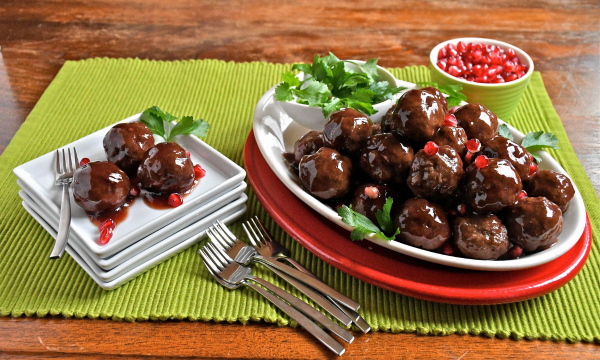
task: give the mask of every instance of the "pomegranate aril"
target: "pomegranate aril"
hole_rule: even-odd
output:
[[[90,162],[90,159],[88,158],[82,158],[80,161],[79,165],[82,166],[83,166]]]
[[[495,83],[503,83],[505,82],[504,77],[503,79],[501,75],[498,75],[490,82]]]
[[[475,78],[475,82],[483,83],[487,83],[488,82],[488,78],[487,75],[482,75],[484,76],[480,76]]]
[[[470,75],[469,77],[468,75],[466,80],[469,81],[474,82],[475,80],[475,76]]]
[[[456,46],[458,52],[462,53],[466,51],[467,50],[467,46],[463,41],[459,41],[461,42],[458,42],[457,47]]]
[[[199,164],[195,164],[197,165],[194,165],[194,169],[195,175],[199,178],[201,178],[205,176],[206,172],[206,170],[202,168]]]
[[[473,74],[478,77],[483,75],[484,70],[484,66],[478,64],[478,65],[473,66],[472,71]]]
[[[458,56],[458,51],[455,49],[448,49],[448,55],[453,56]]]
[[[482,48],[482,44],[473,44],[471,47],[471,49],[473,52],[477,50],[481,50]]]
[[[457,208],[459,213],[462,215],[466,213],[467,207],[465,203],[461,203]]]
[[[454,250],[449,242],[446,242],[443,246],[443,253],[450,256],[454,254]]]
[[[378,188],[373,186],[368,186],[370,187],[365,187],[364,191],[364,195],[371,199],[377,199],[379,196],[379,190]]]
[[[438,59],[445,58],[448,56],[448,53],[446,48],[441,48],[438,53]]]
[[[489,161],[489,159],[487,156],[483,155],[478,155],[474,162],[476,167],[480,169],[484,168],[488,165]]]
[[[475,153],[471,152],[467,152],[467,155],[466,153],[464,161],[468,164],[470,164],[472,160],[473,154]]]
[[[456,66],[450,66],[447,72],[451,75],[456,77],[460,75],[462,71],[461,70],[461,69]]]
[[[466,146],[467,150],[474,153],[480,150],[481,144],[479,140],[475,138],[474,138],[467,141]]]
[[[139,187],[135,185],[132,185],[129,192],[129,195],[133,197],[137,197],[139,195],[140,191]]]
[[[538,169],[537,164],[535,162],[531,162],[529,171],[529,175],[531,176],[537,173]]]
[[[518,195],[519,200],[526,198],[528,196],[525,190],[522,190],[519,195],[519,197]]]
[[[108,228],[113,229],[117,226],[116,225],[115,223],[112,219],[108,219],[101,223],[101,224],[99,228],[100,233],[102,233],[103,230]]]
[[[190,152],[188,151],[186,151],[187,157],[190,158],[191,156]]]
[[[512,58],[513,57],[517,56],[516,55],[515,51],[511,48],[507,49],[506,52],[507,56]]]
[[[446,71],[447,69],[447,64],[446,60],[439,60],[437,63],[437,65],[441,70]]]
[[[169,194],[168,202],[169,206],[173,207],[174,208],[180,206],[183,202],[182,196],[180,194],[174,193],[170,195]]]
[[[448,65],[452,66],[454,65],[458,65],[458,63],[459,63],[457,58],[453,56],[449,56],[451,57],[448,57],[447,61]]]
[[[501,56],[498,56],[494,58],[493,57],[492,64],[497,65],[503,65],[503,61],[504,62]]]
[[[508,60],[504,62],[504,69],[508,72],[513,72],[516,66],[512,61]]]
[[[508,258],[516,259],[522,256],[523,252],[523,250],[521,246],[519,245],[514,245],[509,252],[508,256],[510,257]]]
[[[98,243],[101,245],[105,245],[109,242],[112,237],[113,233],[113,229],[111,228],[105,228],[100,234],[100,239],[99,237]]]
[[[450,113],[453,114],[461,107],[459,106],[455,106],[450,109]]]
[[[424,147],[424,151],[427,155],[431,156],[435,155],[438,151],[439,147],[435,142],[431,141],[429,141]]]
[[[491,58],[490,60],[489,56],[485,55],[481,57],[481,63],[488,65],[492,64],[491,63]]]
[[[486,74],[489,78],[493,78],[495,77],[497,73],[497,69],[493,67],[491,67],[487,70]]]
[[[456,46],[454,44],[450,43],[449,42],[446,46],[447,51],[448,50],[452,50],[450,49],[456,50]]]
[[[520,78],[524,76],[525,74],[525,72],[524,71],[520,71],[515,73],[518,79],[519,78]]]
[[[482,58],[483,54],[480,50],[476,50],[471,53],[471,58],[472,58],[474,62],[480,62]]]
[[[458,124],[457,120],[455,116],[451,114],[447,114],[443,122],[443,125],[448,126],[454,127]]]
[[[515,73],[512,73],[506,77],[505,80],[508,81],[513,81],[519,78],[517,76]]]

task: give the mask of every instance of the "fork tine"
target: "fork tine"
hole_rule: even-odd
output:
[[[57,175],[61,173],[60,164],[60,160],[59,151],[57,148],[56,153],[56,173]]]
[[[259,246],[258,244],[251,235],[247,228],[245,223],[242,223],[242,226],[246,234],[253,246]]]
[[[212,252],[215,256],[216,257],[220,260],[221,264],[225,264],[229,263],[229,262],[224,255],[226,255],[224,253],[222,254],[220,253],[219,248],[212,243],[213,242],[208,242],[206,245]]]
[[[227,236],[218,224],[212,226],[212,228],[217,231],[215,231],[213,232],[220,234],[222,241],[226,242],[227,243],[229,247],[233,246],[237,240],[236,241],[235,237],[232,239]]]
[[[265,236],[267,240],[267,241],[271,242],[272,240],[272,239],[263,224],[258,217],[259,216],[254,216],[253,220],[255,219],[258,224],[259,224],[261,229],[262,229]]]
[[[204,249],[200,248],[199,253],[205,265],[209,271],[213,276],[217,276],[220,272],[216,265],[212,262],[204,250]]]
[[[257,234],[256,233],[252,225],[249,226],[249,227],[252,232],[256,238],[258,242],[259,241],[260,241]],[[250,223],[249,221],[248,223]]]
[[[62,165],[62,173],[63,173],[67,172],[66,163],[66,158],[64,149],[62,149],[62,154],[63,158]]]
[[[75,165],[76,169],[80,167],[77,152],[76,153],[76,149],[77,148],[73,147],[73,151],[75,160]]]
[[[215,242],[219,243],[224,249],[230,249],[232,245],[228,243],[222,238],[220,234],[218,234],[214,227],[210,227],[207,231],[208,236]]]
[[[219,270],[219,272],[223,271],[225,268],[224,264],[222,264],[220,260],[214,255],[210,247],[204,246],[205,252],[213,262]]]
[[[229,236],[232,241],[236,241],[236,237],[221,220],[217,220],[218,225],[219,223],[219,228],[220,228]]]
[[[69,161],[69,172],[73,173],[72,172],[74,171],[72,163],[72,160],[70,148],[68,148],[68,153],[69,157],[68,155]],[[65,166],[66,168],[66,163]]]
[[[263,234],[263,233],[256,223],[256,222],[253,218],[248,222],[251,222],[253,226],[253,228],[255,228],[257,232],[260,236],[261,239],[264,244],[266,244],[268,241]]]

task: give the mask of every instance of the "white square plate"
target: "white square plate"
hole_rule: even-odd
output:
[[[245,179],[245,170],[195,136],[184,135],[176,137],[177,142],[191,153],[192,163],[201,165],[207,172],[192,192],[186,196],[182,205],[173,209],[159,210],[148,207],[139,197],[129,209],[129,216],[115,228],[113,237],[109,243],[103,246],[97,244],[98,229],[89,219],[82,209],[71,199],[72,218],[70,231],[83,241],[82,245],[91,253],[101,257],[108,257],[115,254],[153,232],[176,220],[218,194],[222,194],[239,185]],[[55,169],[55,152],[53,151],[19,166],[13,170],[14,174],[32,190],[35,195],[56,214],[59,214],[61,187],[54,185]],[[93,161],[106,159],[102,143],[103,138],[112,125],[64,146],[65,149],[75,147],[78,151],[79,158],[87,157]],[[119,122],[130,122],[139,120],[140,114],[137,114]]]

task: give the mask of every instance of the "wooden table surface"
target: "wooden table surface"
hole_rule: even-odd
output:
[[[551,98],[573,145],[596,190],[600,192],[600,30],[600,4],[597,0],[579,1],[542,0],[520,1],[382,1],[366,0],[325,2],[302,0],[282,1],[277,4],[259,1],[101,0],[69,1],[0,1],[0,153],[4,149],[65,61],[96,57],[135,57],[166,60],[204,58],[243,61],[293,62],[310,60],[315,53],[333,52],[341,58],[367,59],[378,55],[383,66],[395,67],[428,63],[429,50],[440,42],[454,37],[475,36],[499,39],[516,45],[530,54],[543,77]],[[130,323],[101,320],[0,318],[0,357],[69,358],[226,357],[299,359],[333,357],[303,331],[261,324],[244,326],[182,321]],[[370,333],[358,336],[343,358],[426,358],[449,359],[513,358],[600,358],[600,346],[592,344],[502,340],[473,336],[422,336],[407,334]]]

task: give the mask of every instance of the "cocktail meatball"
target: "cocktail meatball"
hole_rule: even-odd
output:
[[[444,107],[434,95],[422,89],[413,89],[403,94],[398,101],[392,112],[389,116],[385,116],[385,123],[382,124],[383,131],[393,133],[421,146],[432,137],[437,129],[442,125],[445,115]]]
[[[412,147],[405,143],[397,140],[393,134],[386,133],[371,136],[367,141],[361,153],[360,162],[361,169],[369,175],[374,180],[381,183],[397,183],[405,182],[409,170],[414,158],[414,153]]]
[[[484,215],[472,215],[460,216],[454,219],[453,225],[453,244],[465,257],[484,260],[494,260],[505,254],[508,250],[510,245],[506,228],[498,217],[492,214]]]
[[[482,143],[490,139],[496,134],[498,126],[498,121],[497,116],[481,104],[471,103],[458,108],[454,114],[459,124],[465,131],[469,139],[470,138],[478,138]]]
[[[466,133],[462,127],[456,126],[441,126],[435,133],[431,140],[440,146],[445,145],[451,146],[458,154],[462,158],[464,157],[467,151],[466,146],[468,139]]]
[[[448,105],[447,100],[441,92],[437,88],[433,87],[427,87],[421,89],[435,96],[435,98],[439,101],[443,108],[446,113],[448,113]]]
[[[399,239],[403,242],[411,245],[417,247],[430,250],[438,248],[444,244],[450,237],[451,231],[446,215],[441,206],[430,202],[422,198],[413,198],[406,201],[400,211],[394,218],[394,223],[400,230]]]
[[[567,176],[550,170],[539,170],[537,174],[530,179],[524,182],[524,187],[528,195],[532,197],[544,197],[556,204],[560,207],[562,212],[564,213],[568,210],[571,200],[575,194],[575,190],[571,181]]]
[[[108,160],[118,166],[128,174],[134,174],[146,151],[153,147],[155,144],[152,133],[148,127],[140,121],[128,123],[121,123],[114,126],[108,131],[103,140],[103,146]]]
[[[160,193],[182,193],[189,189],[193,184],[195,178],[193,165],[186,152],[181,146],[174,142],[167,142],[158,144],[149,150],[144,157],[138,169],[137,174],[141,187],[149,191]]]
[[[297,140],[294,146],[294,165],[297,166],[299,165],[300,161],[304,155],[309,155],[313,154],[320,149],[323,145],[323,133],[315,131],[310,131]]]
[[[73,192],[74,201],[87,213],[98,213],[116,209],[122,205],[126,200],[131,187],[129,178],[119,167],[112,163],[107,161],[98,161],[94,162],[90,162],[76,170],[73,176],[73,181],[71,185]]]
[[[562,213],[558,205],[555,204],[544,197],[528,197],[518,201],[515,205],[511,207],[506,219],[506,225],[511,241],[512,241],[522,246],[525,252],[532,252],[546,249],[556,243],[563,227],[563,220]]]
[[[330,114],[329,120],[325,125],[323,130],[324,142],[324,146],[338,151],[344,154],[352,155],[361,149],[368,137],[372,135],[372,122],[368,117],[354,109],[348,108]]]
[[[352,168],[352,163],[350,159],[331,149],[323,147],[314,154],[304,156],[301,160],[299,166],[299,175],[303,185],[312,195],[322,199],[330,199],[343,197],[349,191]]]
[[[502,159],[488,159],[488,164],[481,168],[478,167],[477,158],[473,163],[467,167],[465,172],[466,200],[473,210],[480,212],[496,212],[515,203],[517,200],[522,189],[522,183],[520,178],[514,167],[508,160]]]
[[[394,192],[388,187],[384,185],[374,184],[362,184],[354,191],[354,196],[351,202],[351,206],[353,210],[369,218],[373,223],[377,224],[378,222],[376,216],[377,210],[382,210],[386,202],[387,198],[394,198],[395,196]]]
[[[485,142],[482,148],[482,153],[491,158],[496,158],[505,159],[511,162],[514,167],[523,181],[530,177],[529,173],[530,171],[531,159],[529,153],[520,145],[500,135],[496,135],[489,140]]]
[[[463,163],[460,157],[452,147],[444,145],[439,147],[438,151],[433,155],[428,155],[423,148],[415,156],[407,182],[409,187],[415,195],[433,200],[437,200],[449,197],[455,192],[463,176]]]

